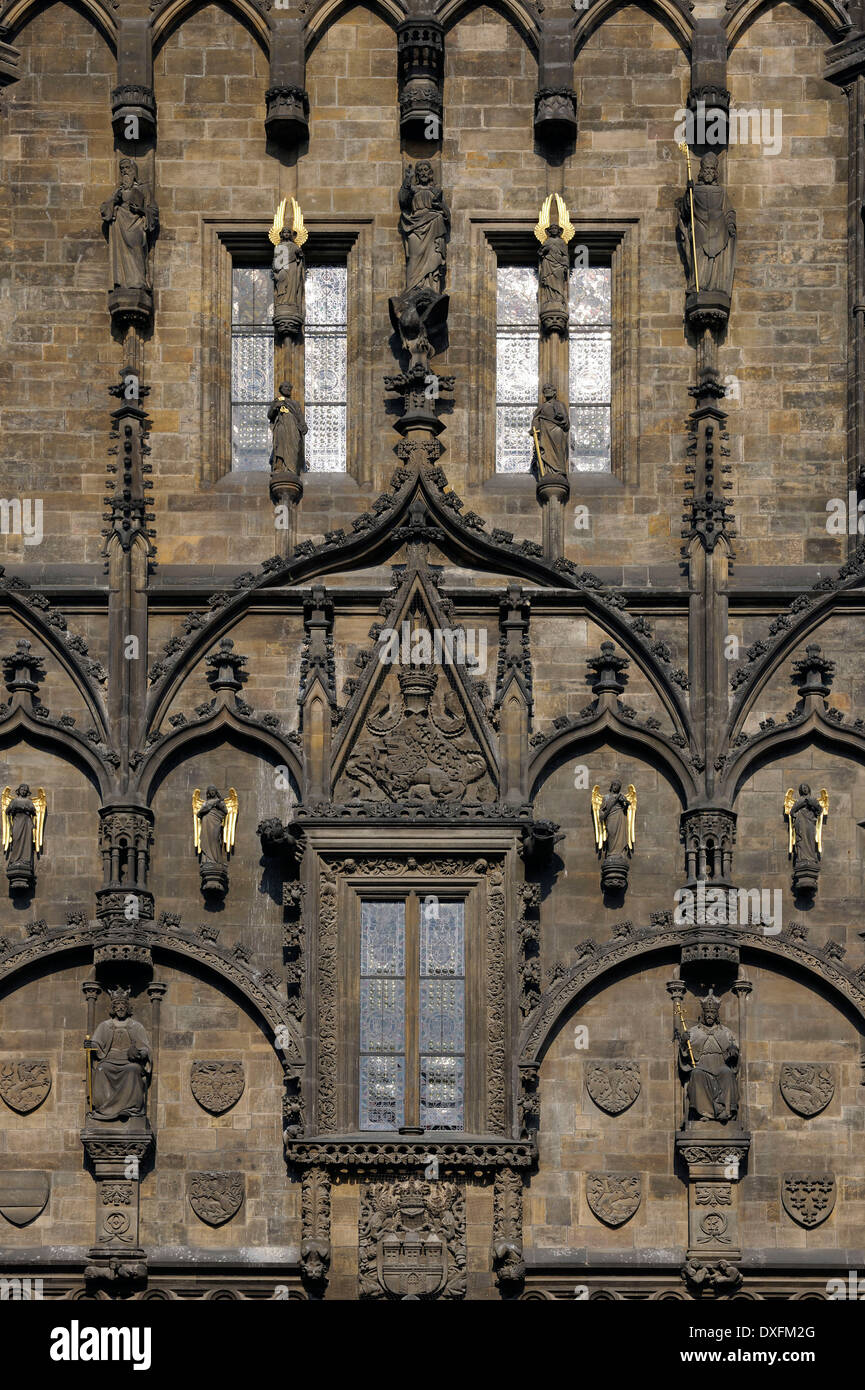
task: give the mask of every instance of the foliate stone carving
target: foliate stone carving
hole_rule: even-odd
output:
[[[534,121],[535,131],[540,138],[548,140],[574,139],[577,129],[577,101],[576,92],[570,87],[550,87],[541,87],[536,91]]]
[[[818,1114],[831,1102],[835,1091],[834,1071],[830,1065],[817,1063],[784,1063],[781,1068],[779,1085],[782,1095],[787,1103],[796,1113],[808,1117]]]
[[[26,1114],[36,1109],[47,1097],[51,1088],[51,1075],[49,1063],[46,1059],[22,1059],[9,1061],[0,1061],[0,1096],[7,1106],[21,1114]]]
[[[540,998],[541,988],[539,912],[540,889],[538,884],[523,884],[520,890],[520,913],[518,929],[521,949],[520,972],[520,1008],[522,1016],[526,1017],[536,1006]]]
[[[50,1174],[44,1171],[24,1170],[0,1170],[0,1213],[12,1224],[20,1227],[28,1224],[39,1216],[47,1203],[50,1191]]]
[[[326,1281],[331,1257],[330,1224],[331,1206],[331,1179],[327,1171],[317,1166],[313,1166],[303,1171],[301,1197],[302,1237],[301,1242],[301,1268],[303,1281],[309,1289],[315,1292],[322,1292]]]
[[[388,1298],[410,1301],[437,1298],[454,1300],[464,1298],[466,1286],[465,1201],[462,1186],[454,1182],[426,1181],[415,1176],[399,1182],[366,1184],[362,1189],[359,1228],[359,1285],[361,1298]]]
[[[642,1195],[641,1175],[633,1173],[588,1173],[586,1177],[586,1195],[588,1204],[594,1215],[605,1224],[615,1227],[625,1224],[636,1212],[640,1204]]]
[[[608,1114],[617,1115],[630,1107],[641,1093],[641,1076],[639,1062],[619,1059],[590,1061],[586,1063],[586,1088],[593,1102]]]
[[[787,1213],[797,1224],[810,1229],[820,1224],[830,1216],[834,1208],[836,1199],[836,1184],[834,1176],[829,1174],[788,1173],[783,1175],[781,1185],[782,1202]]]
[[[484,865],[483,871],[487,873],[487,1122],[491,1132],[504,1134],[506,1122],[506,1000],[507,982],[506,959],[506,905],[503,870],[500,862],[477,861]]]
[[[192,1172],[187,1175],[187,1187],[189,1203],[198,1218],[203,1222],[214,1227],[220,1226],[231,1220],[241,1208],[245,1193],[245,1180],[242,1172],[211,1171],[207,1172]]]
[[[519,1171],[511,1168],[502,1168],[496,1175],[494,1187],[493,1241],[492,1246],[493,1265],[499,1287],[504,1291],[515,1292],[525,1279],[526,1266],[523,1257],[523,1179]]]
[[[245,1082],[243,1063],[239,1060],[222,1061],[218,1060],[206,1061],[193,1061],[190,1077],[190,1087],[197,1102],[206,1110],[215,1114],[222,1114],[235,1105],[243,1093]]]
[[[301,86],[292,84],[271,85],[265,92],[266,108],[265,126],[268,137],[277,141],[292,144],[300,143],[308,134],[308,123],[310,106],[307,90]]]

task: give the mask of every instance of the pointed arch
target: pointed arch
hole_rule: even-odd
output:
[[[306,57],[308,58],[317,45],[331,28],[354,9],[362,9],[381,19],[394,30],[406,17],[405,7],[396,0],[321,0],[311,7],[311,13],[307,16],[304,32]]]
[[[83,15],[104,38],[112,53],[116,53],[117,27],[109,5],[102,0],[50,0],[49,5],[43,0],[13,0],[0,15],[0,28],[6,28],[12,37],[16,36],[24,26],[39,14],[44,13],[56,3]]]
[[[529,798],[533,800],[548,776],[579,748],[588,751],[606,744],[615,749],[639,754],[665,774],[679,797],[682,809],[686,809],[693,799],[699,796],[701,788],[687,762],[664,738],[620,718],[609,709],[604,709],[597,717],[580,726],[571,726],[543,745],[531,760],[529,766]]]
[[[184,22],[196,13],[213,5],[226,10],[255,37],[266,56],[270,57],[270,27],[262,12],[252,0],[161,0],[154,12],[151,21],[154,58],[165,43]]]
[[[574,53],[576,57],[597,29],[620,10],[631,7],[638,9],[662,24],[679,45],[685,57],[690,60],[693,23],[683,7],[675,0],[595,0],[574,23]]]
[[[276,757],[279,764],[287,766],[300,794],[303,787],[303,765],[298,751],[278,733],[244,719],[224,704],[205,719],[181,726],[156,743],[138,767],[136,781],[130,785],[132,791],[139,791],[149,806],[160,783],[183,753],[187,755],[198,745],[205,749],[221,741],[227,741],[242,749],[254,748],[265,749]]]
[[[728,39],[728,56],[751,26],[765,13],[781,4],[787,4],[815,22],[832,42],[836,42],[849,32],[851,27],[850,21],[839,0],[741,0],[728,13],[724,21]]]
[[[20,705],[15,707],[9,718],[0,724],[0,748],[7,748],[21,741],[54,754],[74,766],[92,781],[102,801],[114,788],[114,779],[109,770],[84,738],[75,732],[62,730],[48,722],[35,718]]]
[[[521,0],[444,0],[436,15],[444,26],[446,34],[452,29],[473,10],[485,7],[498,14],[512,25],[536,58],[538,56],[540,41],[540,26],[537,16],[529,5]]]
[[[826,719],[822,711],[815,711],[802,721],[768,729],[757,736],[754,742],[743,748],[735,759],[729,762],[719,792],[732,807],[746,781],[761,768],[787,754],[799,751],[811,743],[828,752],[851,758],[865,766],[865,735],[850,727],[840,726]]]

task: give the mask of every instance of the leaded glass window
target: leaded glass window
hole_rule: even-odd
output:
[[[570,466],[572,471],[601,472],[611,469],[611,367],[612,345],[611,296],[611,268],[607,266],[576,266],[571,269],[569,287],[569,394],[571,426],[569,444]]]
[[[239,470],[268,469],[271,451],[271,434],[266,411],[274,395],[273,368],[273,292],[271,271],[268,266],[235,266],[232,270],[231,379],[231,416],[232,468]]]
[[[529,266],[503,265],[497,269],[496,391],[496,471],[508,473],[530,472],[532,462],[531,419],[538,402],[538,346],[537,269]]]
[[[362,901],[360,925],[360,1130],[396,1130],[405,1125],[444,1130],[462,1130],[465,1126],[465,903],[451,902],[411,895],[404,901]]]
[[[347,380],[347,269],[345,265],[308,266],[306,277],[305,374],[304,391],[307,426],[306,447],[307,467],[312,471],[333,472],[346,470]]]

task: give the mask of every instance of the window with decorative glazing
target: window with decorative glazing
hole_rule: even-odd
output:
[[[506,473],[530,472],[532,462],[531,419],[539,398],[538,367],[538,346],[537,269],[529,266],[500,265],[497,270],[496,360],[496,471]]]
[[[271,434],[267,418],[267,407],[273,398],[273,287],[270,266],[244,266],[235,264],[232,269],[231,367],[231,448],[232,468],[238,470],[268,469],[271,451]]]
[[[394,1131],[404,1126],[420,1126],[427,1130],[463,1130],[465,1125],[465,913],[463,901],[451,902],[411,895],[396,901],[371,900],[361,902],[360,931],[360,1129]]]
[[[569,288],[569,397],[571,426],[569,444],[570,469],[574,471],[601,472],[611,470],[611,370],[612,348],[611,285],[612,272],[610,266],[576,266],[571,269]]]
[[[306,440],[307,467],[312,471],[333,472],[346,470],[347,404],[347,267],[343,265],[308,266],[306,276],[305,374],[304,383],[305,412],[308,429]]]

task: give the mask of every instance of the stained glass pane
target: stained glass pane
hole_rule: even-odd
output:
[[[420,976],[464,976],[464,904],[460,902],[442,902],[435,898],[423,900],[421,913]]]
[[[530,472],[532,459],[532,446],[530,428],[535,405],[528,405],[523,407],[499,406],[496,413],[496,466],[498,472],[515,473]]]
[[[538,316],[537,293],[537,268],[529,266],[499,266],[497,273],[497,323],[502,327],[509,325],[522,325],[536,332]]]
[[[419,1020],[420,1069],[420,1123],[426,1127],[455,1129],[464,1127],[465,970],[464,903],[424,902],[421,914]]]
[[[232,465],[234,469],[243,470],[268,469],[272,445],[271,433],[266,416],[265,404],[233,404],[231,420],[232,438]]]
[[[538,336],[508,332],[499,332],[497,339],[497,403],[502,404],[512,403],[523,404],[536,402],[538,393]]]
[[[264,401],[268,403],[273,399],[273,341],[271,335],[234,334],[232,341],[232,401]]]
[[[571,271],[569,281],[570,317],[572,324],[609,324],[611,320],[611,268],[574,266]]]
[[[306,276],[305,381],[304,387],[307,424],[310,430],[306,438],[306,460],[309,471],[344,471],[346,466],[347,368],[347,268],[343,266],[310,266]]]
[[[571,335],[569,350],[569,396],[572,404],[594,403],[609,403],[611,398],[611,333],[609,329],[601,329],[596,331],[588,330]]]
[[[388,902],[368,901],[361,904],[360,995],[360,1123],[362,1129],[395,1129],[404,1123],[405,1031],[405,904],[400,901]]]
[[[465,1123],[464,1058],[452,1056],[422,1056],[421,1061],[420,1084],[420,1124],[426,1128],[435,1129],[464,1129]]]
[[[609,406],[595,407],[575,407],[570,408],[571,426],[569,442],[571,469],[577,471],[609,471],[611,466],[611,414]]]
[[[532,452],[529,430],[532,415],[538,400],[538,340],[537,273],[536,267],[518,266],[499,266],[497,273],[496,419],[496,468],[498,472],[517,473],[530,471]]]
[[[270,466],[271,436],[266,414],[266,406],[273,398],[272,278],[269,267],[235,267],[232,272],[231,401],[232,468],[240,470],[265,470]]]

